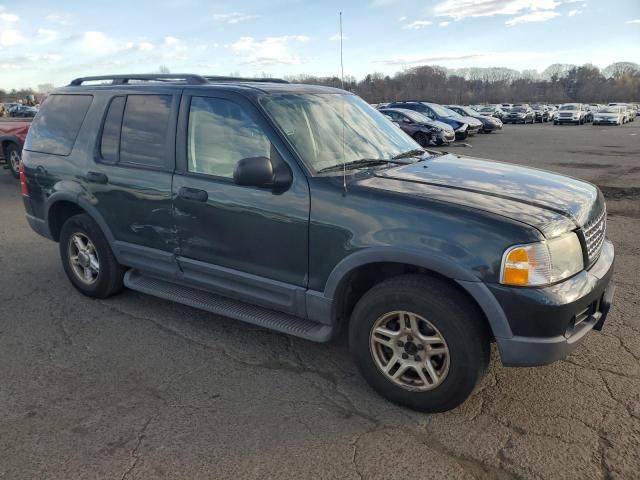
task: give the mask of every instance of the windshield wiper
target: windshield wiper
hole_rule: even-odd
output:
[[[325,173],[329,172],[342,170],[344,168],[349,169],[353,169],[361,167],[380,165],[391,163],[396,164],[405,164],[405,162],[394,161],[397,159],[395,157],[391,159],[369,159],[365,158],[329,166],[321,169],[316,173]]]
[[[423,149],[414,149],[399,154],[393,157],[392,156],[392,160],[396,160],[405,158],[414,157],[418,157],[422,156],[425,152],[425,150]]]

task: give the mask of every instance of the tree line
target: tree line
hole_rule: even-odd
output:
[[[545,102],[552,103],[577,102],[589,103],[628,102],[640,102],[640,65],[629,62],[617,62],[601,70],[590,64],[579,66],[564,64],[553,64],[540,73],[534,70],[519,71],[505,68],[481,68],[449,69],[438,66],[419,66],[405,69],[391,76],[380,73],[372,73],[359,80],[352,76],[342,79],[336,76],[319,76],[303,75],[284,77],[289,81],[303,83],[323,85],[346,89],[355,93],[371,103],[377,103],[401,100],[427,100],[444,104],[470,104],[527,102],[532,104]],[[23,99],[32,94],[39,98],[54,86],[48,84],[42,84],[35,90],[29,88],[9,91],[0,90],[0,102]],[[159,71],[168,73],[169,69],[163,66]]]
[[[531,103],[563,103],[567,102],[606,103],[615,101],[630,102],[640,102],[640,65],[629,62],[618,62],[601,70],[590,64],[580,66],[553,64],[540,74],[534,70],[520,72],[503,68],[477,68],[453,70],[438,66],[421,66],[405,69],[392,76],[379,73],[369,74],[359,81],[350,75],[343,80],[336,76],[322,77],[306,75],[285,77],[290,81],[344,88],[357,94],[372,104],[400,100],[426,100],[444,104],[485,104],[526,102]]]

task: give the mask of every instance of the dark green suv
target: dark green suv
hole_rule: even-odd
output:
[[[71,282],[86,296],[106,298],[124,287],[311,340],[327,341],[343,328],[348,330],[350,348],[363,375],[376,390],[394,402],[425,411],[443,411],[457,406],[471,394],[488,367],[491,343],[495,341],[504,366],[528,366],[546,364],[565,357],[589,331],[601,329],[612,301],[613,245],[605,238],[606,211],[602,193],[590,183],[538,170],[425,150],[360,98],[341,90],[278,81],[168,74],[80,78],[51,94],[36,117],[25,144],[21,180],[27,219],[35,231],[59,243],[63,266]]]

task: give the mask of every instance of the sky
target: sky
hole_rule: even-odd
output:
[[[640,62],[640,0],[351,0],[339,2],[332,0],[254,0],[213,2],[204,0],[81,0],[24,0],[0,1],[0,89],[32,87],[43,84],[65,85],[74,77],[116,73],[144,73],[157,71],[162,64],[175,73],[257,76],[264,73],[275,77],[303,74],[328,76],[340,74],[339,11],[343,12],[344,73],[359,78],[374,72],[389,74],[418,65],[440,65],[450,68],[479,67],[500,67],[542,70],[553,63],[592,64],[602,68],[616,61]]]

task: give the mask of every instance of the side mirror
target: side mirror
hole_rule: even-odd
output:
[[[235,184],[244,186],[265,187],[270,187],[274,189],[283,189],[289,187],[292,181],[292,177],[291,172],[286,164],[276,169],[270,159],[265,157],[248,157],[240,160],[235,167],[233,177]]]

